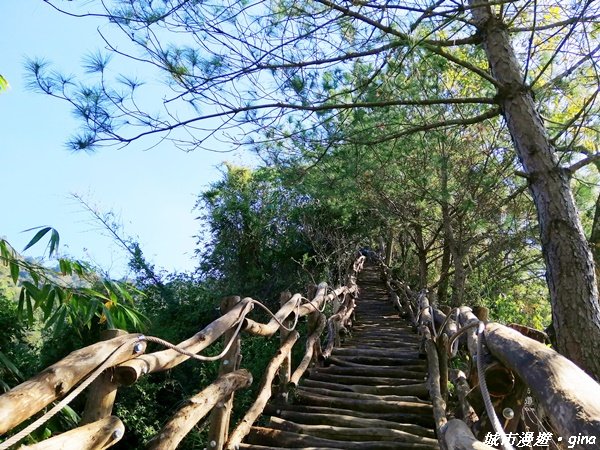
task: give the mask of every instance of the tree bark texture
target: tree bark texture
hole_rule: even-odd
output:
[[[581,225],[570,186],[568,174],[560,168],[541,117],[536,107],[531,91],[525,83],[505,26],[492,12],[490,5],[484,0],[470,0],[473,18],[480,33],[493,78],[499,83],[498,99],[518,156],[529,181],[529,188],[536,206],[540,230],[542,250],[547,270],[547,279],[551,298],[553,322],[556,329],[558,350],[570,358],[589,373],[600,379],[600,310],[593,258]]]

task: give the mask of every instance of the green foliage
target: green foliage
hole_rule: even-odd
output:
[[[5,239],[0,241],[0,259],[5,266],[9,267],[12,280],[15,286],[19,286],[18,306],[17,311],[19,319],[24,320],[31,326],[38,317],[44,325],[45,329],[52,329],[55,336],[60,335],[68,324],[89,328],[96,321],[109,327],[133,330],[141,330],[146,326],[147,320],[135,307],[136,297],[142,293],[126,283],[114,281],[100,277],[93,268],[84,262],[62,258],[57,259],[58,271],[50,269],[39,263],[22,258]],[[46,234],[50,234],[48,246],[50,257],[58,255],[59,233],[50,227],[44,227],[39,230],[25,247],[25,251],[38,243]]]
[[[0,93],[2,93],[8,90],[10,86],[7,80],[1,74],[0,77]]]
[[[197,205],[206,226],[207,237],[198,242],[203,246],[197,252],[201,260],[200,269],[204,276],[219,281],[219,292],[224,295],[238,294],[260,298],[273,297],[283,290],[297,286],[303,280],[296,261],[301,260],[311,249],[302,233],[303,226],[301,212],[304,200],[282,184],[276,171],[264,168],[255,171],[227,164],[223,178],[200,196]]]

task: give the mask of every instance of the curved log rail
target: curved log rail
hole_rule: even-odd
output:
[[[488,321],[486,308],[470,308],[465,306],[444,311],[430,304],[425,291],[417,293],[404,283],[393,280],[390,270],[382,263],[384,279],[394,306],[417,327],[422,338],[422,352],[427,355],[429,378],[428,382],[440,447],[449,450],[492,450],[497,447],[482,442],[487,434],[497,432],[490,422],[499,416],[500,438],[495,444],[505,449],[513,449],[510,438],[502,445],[502,432],[513,433],[529,430],[539,432],[524,420],[522,414],[528,392],[544,410],[557,440],[574,449],[589,450],[600,446],[600,384],[573,363],[546,345],[547,338],[543,332],[514,324],[508,326]],[[459,345],[466,353],[471,361],[467,376],[460,370],[448,369],[448,360],[456,356]],[[454,384],[457,407],[452,410],[448,407],[448,379]],[[488,415],[485,403],[495,412]],[[568,441],[569,437],[590,437]]]
[[[246,316],[255,305],[263,306],[252,298],[228,297],[221,304],[222,315],[190,338],[169,349],[143,355],[148,341],[165,343],[159,339],[136,334],[124,334],[112,329],[108,339],[76,351],[32,378],[0,396],[0,435],[10,431],[71,391],[52,411],[56,412],[90,384],[83,419],[80,427],[23,448],[39,450],[48,448],[103,449],[112,446],[122,438],[124,431],[122,421],[110,414],[119,385],[131,385],[144,375],[170,369],[191,358],[206,360],[217,360],[197,355],[220,338],[224,339],[225,351],[218,358],[221,362],[218,379],[190,399],[148,444],[150,449],[174,449],[200,420],[211,413],[208,449],[236,449],[264,408],[272,393],[272,382],[278,371],[280,380],[278,394],[285,397],[287,388],[295,385],[310,365],[328,356],[341,334],[350,323],[358,288],[356,281],[366,258],[360,255],[348,271],[346,285],[330,291],[325,283],[321,283],[308,300],[300,294],[282,293],[280,308],[267,323],[257,322]],[[265,371],[256,400],[236,428],[229,434],[229,421],[234,392],[251,384],[252,376],[247,370],[239,368],[241,333],[267,337],[280,333],[282,343]],[[291,349],[300,336],[294,329],[299,319],[308,317],[308,334],[305,353],[299,365],[291,370]],[[0,450],[5,450],[25,437],[27,428],[0,443]],[[322,311],[330,303],[336,311],[327,319]],[[47,413],[36,421],[37,427],[50,418]],[[321,349],[321,334],[328,329],[323,351]]]

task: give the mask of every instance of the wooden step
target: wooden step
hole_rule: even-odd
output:
[[[386,420],[356,417],[351,415],[313,413],[307,413],[292,411],[283,411],[280,417],[287,420],[300,424],[315,425],[320,425],[324,424],[336,426],[363,428],[373,427],[395,429],[403,431],[419,436],[431,438],[435,438],[434,431],[426,427],[410,423],[402,423]]]
[[[377,377],[369,376],[340,375],[317,372],[311,374],[310,379],[321,381],[352,385],[380,385],[399,386],[421,384],[422,380],[403,378]]]
[[[433,416],[400,412],[375,412],[357,411],[349,409],[320,406],[303,405],[295,404],[288,404],[286,405],[268,405],[264,413],[285,418],[288,412],[301,412],[309,414],[346,415],[363,418],[394,421],[400,423],[411,423],[430,428],[434,428],[434,421]]]
[[[352,363],[365,365],[378,366],[384,365],[389,366],[399,366],[411,364],[415,364],[415,361],[419,361],[419,352],[416,350],[410,353],[406,353],[403,357],[381,357],[359,356],[336,356],[330,357],[329,359],[342,362]]]
[[[379,427],[352,427],[344,426],[300,424],[287,420],[274,417],[270,419],[269,427],[275,429],[319,437],[319,438],[332,439],[338,441],[374,441],[372,440],[427,444],[433,446],[437,446],[437,439],[415,435],[402,430]]]
[[[416,396],[409,396],[405,395],[401,396],[397,395],[379,395],[345,391],[326,389],[328,388],[322,388],[307,386],[304,385],[297,388],[295,392],[303,392],[309,394],[313,394],[331,397],[335,397],[359,400],[379,400],[387,402],[404,402],[415,403],[432,404],[426,400],[421,399]]]
[[[402,401],[386,401],[378,399],[366,400],[359,400],[350,398],[332,397],[318,394],[314,394],[301,390],[297,390],[294,395],[298,402],[309,405],[346,409],[369,412],[383,412],[394,413],[398,412],[416,414],[431,415],[433,410],[430,404],[416,402]]]
[[[299,386],[305,386],[319,388],[323,388],[332,390],[370,394],[379,395],[411,395],[423,398],[428,397],[429,393],[426,383],[422,383],[411,385],[398,386],[378,385],[373,386],[363,385],[350,385],[335,383],[321,381],[309,379],[304,379]]]
[[[285,431],[262,427],[252,427],[252,428],[247,440],[248,443],[288,448],[305,448],[309,447],[328,448],[347,450],[437,450],[438,446],[433,446],[429,444],[385,441],[342,441],[317,437],[288,431]]]
[[[368,349],[364,349],[353,347],[339,347],[333,349],[332,354],[338,357],[366,357],[379,359],[382,363],[385,362],[386,358],[390,358],[395,360],[400,359],[412,358],[418,352],[418,348],[408,348]]]
[[[309,369],[308,373],[326,373],[340,375],[369,376],[392,378],[404,378],[409,379],[422,380],[426,378],[427,372],[416,366],[370,366],[366,365],[346,366],[329,365],[329,366],[316,369]]]

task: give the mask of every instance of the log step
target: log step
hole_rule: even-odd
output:
[[[348,385],[306,379],[301,382],[302,387],[308,387],[323,388],[333,390],[378,395],[412,395],[421,398],[427,398],[429,394],[426,383],[422,383],[413,385],[397,386],[384,386]]]
[[[322,396],[345,398],[359,400],[380,400],[388,402],[403,402],[416,403],[431,404],[426,400],[421,399],[415,396],[408,396],[373,394],[335,390],[306,386],[300,386],[295,392],[303,392],[309,394],[324,395]]]
[[[426,361],[419,352],[420,340],[412,326],[393,308],[384,285],[373,267],[366,267],[359,279],[360,292],[353,325],[342,346],[334,348],[330,357],[320,366],[310,368],[297,387],[290,392],[289,403],[268,404],[264,412],[269,418],[260,422],[263,426],[254,426],[239,449],[250,450],[279,450],[288,449],[321,450],[439,450],[434,428],[433,408],[429,398]]]
[[[431,415],[433,410],[431,405],[417,402],[401,401],[367,400],[359,400],[348,398],[335,397],[309,393],[305,391],[297,390],[294,397],[304,404],[318,406],[322,406],[370,412],[406,413]]]
[[[307,413],[292,411],[283,411],[280,415],[282,418],[299,424],[314,425],[328,425],[361,428],[367,428],[371,427],[382,428],[395,429],[407,432],[417,436],[421,436],[431,438],[435,438],[435,434],[433,430],[423,426],[410,423],[400,423],[387,420],[363,418],[350,415],[315,413]]]
[[[326,362],[333,364],[344,366],[353,366],[357,365],[362,366],[396,366],[396,367],[409,365],[414,366],[422,364],[422,367],[425,367],[425,361],[413,355],[411,358],[402,359],[382,360],[382,358],[356,357],[343,357],[331,356]],[[379,364],[375,363],[380,360]]]
[[[404,378],[378,377],[369,376],[339,375],[326,373],[316,372],[311,374],[310,379],[319,381],[332,382],[341,384],[356,385],[370,385],[368,386],[380,385],[399,386],[408,385],[421,384],[423,380]]]
[[[331,439],[322,438],[310,435],[261,427],[252,427],[247,439],[247,443],[272,446],[286,448],[308,448],[312,447],[351,450],[437,450],[439,446],[435,446],[428,444],[387,441],[342,441]]]
[[[273,417],[269,424],[270,428],[315,436],[320,438],[331,439],[338,441],[371,441],[375,440],[425,444],[433,446],[437,446],[437,439],[415,435],[401,430],[382,427],[356,427],[325,425],[314,425],[300,424],[287,420]]]
[[[401,423],[410,423],[433,429],[434,425],[434,421],[433,416],[396,412],[391,413],[381,412],[372,412],[358,411],[340,408],[334,408],[319,406],[292,404],[275,406],[269,404],[265,410],[265,414],[274,415],[280,417],[285,418],[287,413],[294,412],[301,412],[309,414],[346,415],[350,415],[355,417],[369,419],[374,419],[390,421]]]
[[[344,366],[331,365],[323,368],[309,370],[309,374],[317,372],[341,375],[375,376],[393,378],[405,378],[422,380],[426,377],[427,373],[422,367],[416,366],[376,366],[360,365],[348,367]]]
[[[421,369],[426,370],[425,361],[422,359],[400,359],[396,361],[393,365],[391,364],[387,365],[382,363],[383,364],[376,365],[350,361],[348,358],[339,358],[335,356],[330,356],[325,362],[327,366],[332,365],[347,367],[399,367],[397,368],[409,366],[413,370],[418,367],[423,368]]]

